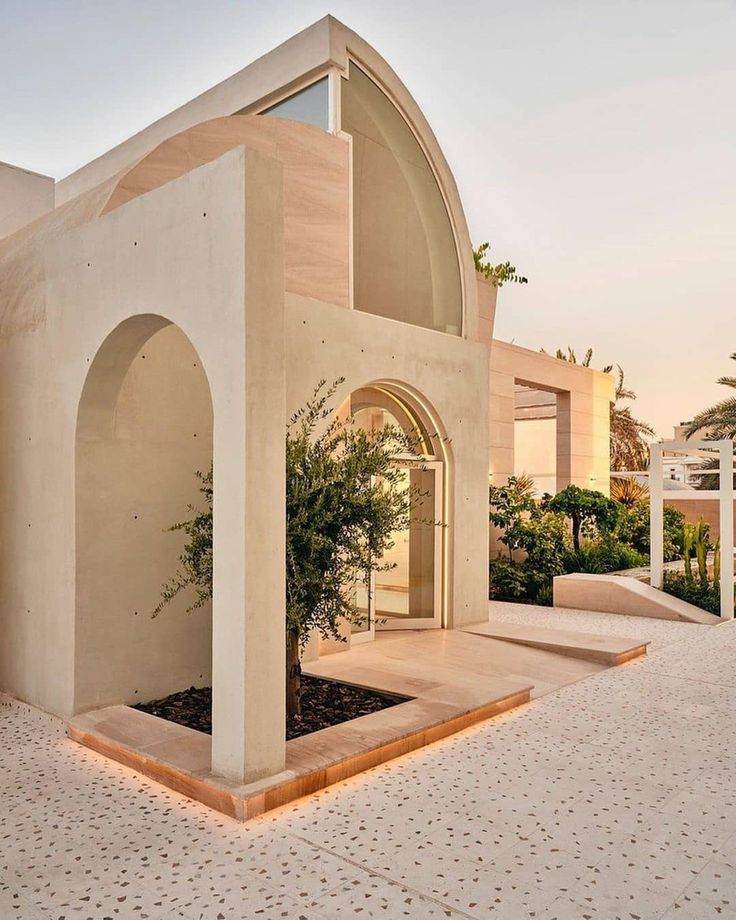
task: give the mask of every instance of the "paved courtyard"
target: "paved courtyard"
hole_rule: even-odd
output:
[[[549,625],[569,626],[571,616],[587,631],[617,630],[628,636],[649,635],[653,640],[650,657],[563,687],[528,705],[244,825],[207,810],[66,739],[60,722],[0,696],[0,917],[42,918],[306,918],[546,918],[736,919],[736,791],[731,780],[736,766],[736,624],[712,627],[526,609],[518,617],[547,616]]]

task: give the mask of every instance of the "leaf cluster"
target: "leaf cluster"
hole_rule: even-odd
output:
[[[485,241],[473,250],[475,270],[488,280],[496,287],[500,288],[506,283],[528,284],[528,279],[517,273],[517,268],[508,261],[502,263],[494,264],[486,259],[491,245]]]
[[[421,519],[414,513],[425,493],[406,484],[405,464],[402,469],[396,462],[396,456],[409,457],[421,468],[418,445],[412,437],[393,424],[370,432],[336,416],[330,403],[342,378],[326,388],[326,381],[320,381],[310,401],[289,422],[286,438],[286,627],[304,643],[314,628],[324,637],[341,638],[338,626],[341,620],[360,625],[365,619],[354,603],[355,589],[359,583],[367,584],[370,571],[384,571],[395,566],[380,559],[393,547],[396,533],[412,526],[435,526],[437,522]]]
[[[213,553],[212,548],[213,522],[213,471],[211,466],[206,474],[197,471],[195,475],[201,481],[200,491],[204,497],[206,506],[204,512],[189,504],[188,509],[194,516],[189,519],[178,523],[169,528],[170,532],[183,531],[188,538],[179,559],[179,568],[171,580],[162,586],[161,599],[153,612],[154,618],[169,603],[185,589],[191,586],[195,589],[196,599],[187,609],[188,613],[203,606],[212,596]]]
[[[339,385],[345,381],[341,378],[328,387],[323,379],[315,389],[312,398],[288,421],[285,442],[286,474],[286,626],[303,646],[314,628],[323,636],[341,639],[340,620],[362,624],[364,616],[355,605],[355,589],[359,582],[369,586],[369,572],[392,569],[395,565],[381,560],[393,546],[396,534],[411,527],[437,527],[438,522],[422,518],[417,512],[427,494],[406,481],[406,465],[422,469],[419,443],[409,434],[393,424],[370,432],[338,417],[331,403]],[[171,527],[170,531],[183,531],[187,537],[175,576],[164,585],[154,616],[186,588],[193,587],[197,596],[187,612],[197,609],[212,597],[213,469],[206,474],[197,473],[206,507],[202,512],[189,505],[192,517]]]

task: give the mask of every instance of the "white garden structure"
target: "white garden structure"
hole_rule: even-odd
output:
[[[721,553],[720,590],[721,619],[734,619],[734,489],[733,485],[734,463],[733,457],[734,445],[733,440],[709,441],[673,441],[654,442],[650,447],[650,459],[649,482],[651,512],[650,517],[650,585],[662,589],[664,564],[663,558],[664,491],[663,472],[663,451],[694,456],[704,451],[719,452],[719,488],[714,490],[677,491],[677,500],[719,500]]]

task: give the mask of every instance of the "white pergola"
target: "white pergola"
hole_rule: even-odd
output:
[[[734,442],[730,440],[715,441],[666,441],[650,444],[649,488],[650,492],[650,585],[661,589],[663,582],[663,539],[664,507],[663,452],[668,451],[691,456],[703,451],[718,452],[719,469],[707,472],[719,476],[719,489],[713,490],[676,491],[677,500],[719,500],[719,508],[721,560],[720,589],[721,619],[734,619]]]

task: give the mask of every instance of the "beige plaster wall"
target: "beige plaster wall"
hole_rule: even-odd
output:
[[[336,406],[353,391],[370,383],[381,382],[408,389],[409,397],[418,400],[449,439],[447,446],[446,520],[445,549],[450,577],[446,585],[445,623],[452,627],[476,622],[487,617],[487,487],[488,419],[487,389],[489,349],[486,345],[411,326],[381,317],[341,308],[294,295],[286,295],[286,323],[287,413],[301,407],[321,377],[329,381],[346,378],[337,396]]]
[[[257,116],[233,116],[208,121],[164,142],[121,177],[105,206],[106,213],[137,197],[163,185],[199,166],[222,156],[226,151],[242,145],[265,153],[283,163],[284,231],[284,271],[287,290],[346,306],[349,302],[350,272],[349,143],[344,139],[330,135],[312,126],[282,119]]]
[[[515,382],[557,393],[557,446],[556,469],[558,490],[571,483],[609,493],[609,476],[610,403],[614,395],[614,382],[612,377],[599,371],[562,361],[547,355],[494,339],[492,344],[489,382],[490,442],[489,464],[493,483],[502,484],[515,470],[514,443]]]
[[[212,630],[211,602],[190,614],[185,611],[197,597],[191,589],[178,596],[154,621],[151,614],[159,600],[162,582],[174,576],[186,535],[166,531],[174,523],[191,517],[188,505],[206,508],[194,471],[207,472],[212,461],[212,408],[208,382],[198,355],[182,331],[172,323],[154,334],[134,355],[108,420],[103,419],[79,433],[76,451],[77,610],[75,624],[76,708],[84,710],[114,703],[147,701],[189,686],[211,686]]]
[[[77,410],[87,375],[104,340],[132,316],[135,330],[106,369],[100,406],[116,400],[118,389],[136,417],[134,377],[124,377],[140,348],[124,353],[138,337],[141,346],[169,320],[179,325],[193,345],[209,379],[214,410],[214,464],[220,490],[215,499],[215,559],[213,615],[213,767],[236,780],[275,772],[283,767],[283,564],[283,208],[280,165],[265,155],[241,147],[95,220],[106,195],[72,205],[61,224],[55,215],[28,248],[14,238],[0,251],[0,281],[4,286],[0,329],[1,541],[7,548],[0,563],[0,688],[64,716],[88,706],[92,687],[108,687],[109,661],[115,662],[115,673],[131,687],[141,666],[138,637],[130,630],[106,637],[96,623],[96,648],[80,636],[82,654],[75,658],[76,559],[90,558],[96,547],[75,544],[75,455]],[[141,586],[121,566],[111,573],[110,596],[117,595],[120,610],[134,611],[141,602]],[[137,432],[143,454],[157,437],[151,416],[142,413],[133,424],[124,411],[118,434]],[[100,535],[82,527],[82,540],[97,541]],[[152,530],[169,514],[161,503]],[[169,573],[163,569],[151,577],[151,586]],[[105,500],[103,483],[95,483],[98,500]],[[129,548],[135,543],[129,531],[124,538]],[[163,632],[173,627],[159,619]],[[132,476],[129,500],[138,476]],[[261,699],[273,700],[266,711]]]
[[[493,339],[498,293],[498,288],[480,274],[476,273],[477,300],[478,306],[478,317],[476,337],[479,341],[484,342],[490,346]]]
[[[534,478],[537,494],[540,498],[544,492],[555,493],[557,483],[556,475],[557,445],[556,418],[520,419],[515,420],[514,455],[515,474],[526,473]]]
[[[98,703],[103,696],[133,692],[160,657],[155,648],[143,663],[139,630],[107,630],[94,609],[114,596],[118,610],[139,610],[143,590],[116,564],[104,586],[99,569],[85,582],[85,566],[101,559],[96,526],[106,511],[127,516],[144,488],[149,451],[161,447],[164,467],[183,449],[188,419],[177,409],[163,446],[153,418],[158,407],[140,405],[150,385],[135,367],[158,336],[183,358],[187,351],[166,324],[176,323],[199,357],[211,387],[215,481],[214,594],[212,608],[213,768],[239,782],[274,773],[284,766],[284,554],[283,435],[286,416],[309,396],[317,380],[347,377],[338,399],[376,381],[410,394],[446,436],[444,621],[453,627],[485,618],[487,610],[487,482],[489,447],[489,342],[477,341],[479,312],[467,229],[452,175],[422,114],[389,67],[354,34],[329,17],[263,59],[104,156],[57,186],[58,212],[0,246],[0,433],[3,439],[0,538],[8,549],[0,565],[0,687],[63,716]],[[465,313],[463,339],[351,310],[339,289],[340,273],[349,269],[341,236],[333,294],[319,288],[321,273],[308,280],[311,256],[289,282],[283,241],[291,220],[323,245],[335,238],[308,193],[325,185],[321,168],[305,168],[302,204],[295,211],[288,206],[286,157],[248,141],[212,158],[187,151],[186,169],[159,181],[127,186],[122,200],[113,200],[119,179],[162,141],[208,118],[226,115],[325,68],[345,71],[352,51],[396,99],[421,140],[445,194],[459,248]],[[77,411],[90,370],[100,387],[88,419],[108,419],[111,433],[94,444],[78,444]],[[176,649],[192,669],[204,635],[177,625]],[[115,545],[141,563],[135,519],[124,521]],[[165,499],[146,494],[160,524],[186,489],[178,479]],[[345,144],[340,138],[324,136],[342,158],[335,169],[337,197],[343,196]],[[168,577],[170,557],[162,550],[150,585]],[[105,491],[118,474],[127,476],[119,500]],[[77,473],[92,489],[77,507]],[[189,445],[187,464],[207,451]],[[111,352],[99,350],[114,331],[116,346]]]
[[[457,245],[464,307],[463,334],[474,339],[478,337],[477,285],[467,224],[454,177],[434,134],[423,113],[393,69],[367,42],[332,16],[325,16],[245,68],[142,130],[56,184],[56,202],[58,206],[128,170],[165,140],[206,121],[235,114],[261,111],[311,80],[329,73],[332,85],[331,131],[340,131],[339,79],[348,72],[349,59],[352,55],[370,74],[394,102],[418,138],[441,188]]]
[[[52,210],[54,206],[54,178],[31,172],[9,164],[0,163],[0,240],[44,214]]]

